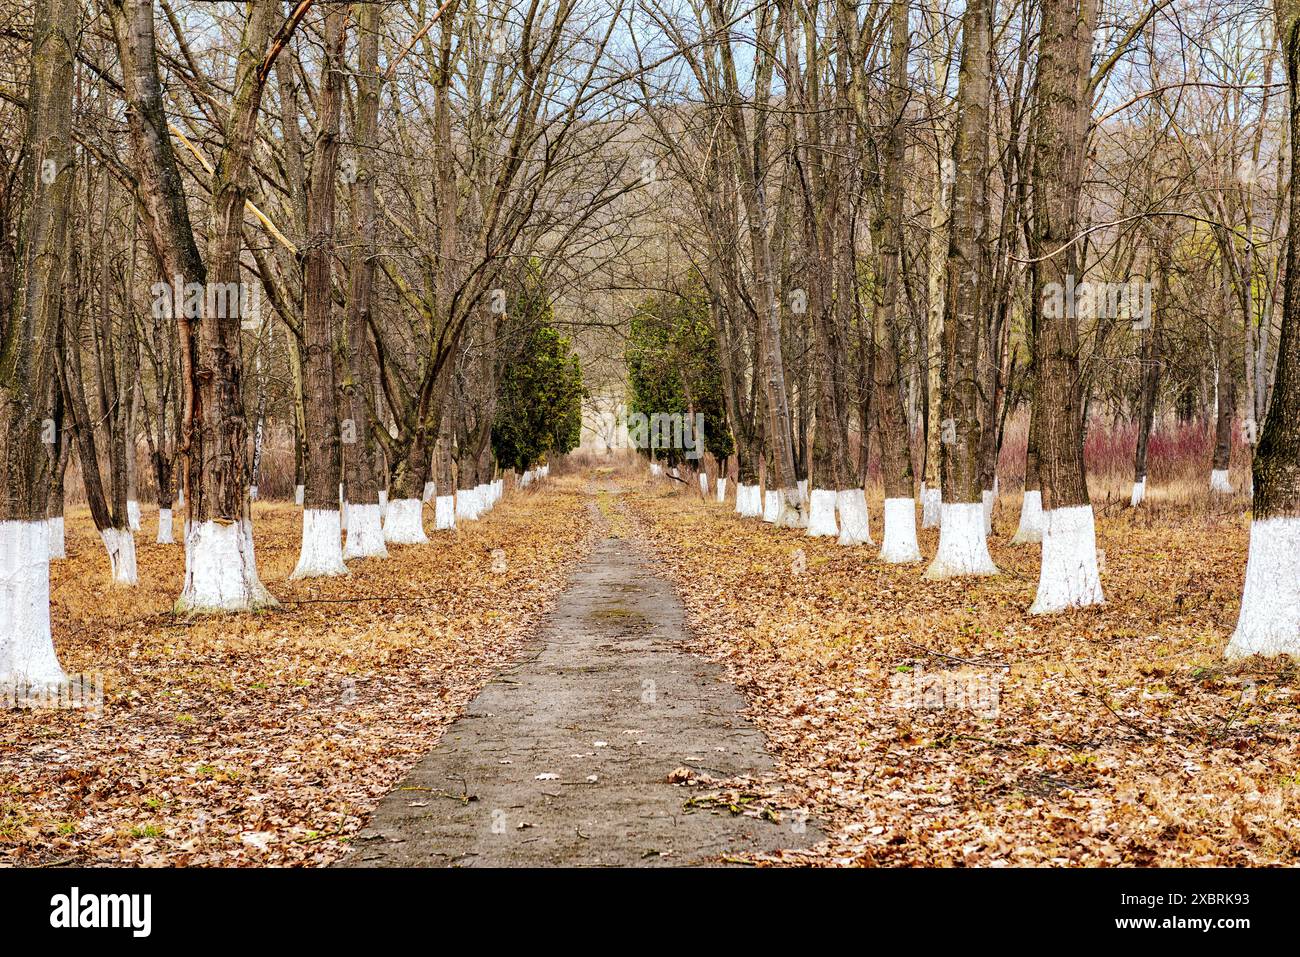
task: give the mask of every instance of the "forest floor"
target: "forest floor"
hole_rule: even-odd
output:
[[[385,797],[405,814],[436,795],[396,791],[406,781],[467,797],[471,788],[431,782],[460,733],[514,695],[547,690],[510,683],[568,671],[574,707],[543,693],[531,707],[557,747],[570,745],[555,717],[623,700],[606,724],[630,732],[629,693],[715,686],[694,710],[719,720],[683,724],[686,737],[643,768],[640,756],[597,754],[596,743],[564,752],[573,763],[528,774],[527,786],[574,792],[621,773],[654,789],[655,808],[707,813],[718,854],[732,862],[840,865],[1224,865],[1300,863],[1300,702],[1294,665],[1280,660],[1226,664],[1220,656],[1237,617],[1249,521],[1240,499],[1213,504],[1207,496],[1098,509],[1106,606],[1047,618],[1028,616],[1038,576],[1039,546],[1010,546],[1020,497],[1002,497],[990,546],[1002,575],[985,579],[926,582],[922,566],[885,566],[870,545],[851,549],[755,521],[667,481],[620,475],[624,495],[593,492],[585,474],[508,495],[488,517],[430,545],[392,549],[391,560],[355,562],[347,578],[287,582],[298,553],[299,509],[260,503],[255,512],[261,577],[283,606],[261,614],[189,619],[170,612],[184,572],[181,547],[155,545],[151,508],[138,535],[141,585],[131,590],[110,585],[106,557],[84,510],[68,515],[68,559],[52,565],[54,642],[66,671],[103,675],[102,712],[0,711],[0,865],[318,865],[371,853],[388,811],[363,830]],[[544,839],[545,818],[520,817],[504,782],[522,769],[504,765],[500,781],[485,777],[476,811],[498,809],[517,840]],[[618,647],[632,616],[601,615],[612,589],[643,584],[652,609],[641,615],[635,589],[620,600],[655,636]],[[701,761],[709,728],[745,739],[733,761]],[[727,838],[759,823],[781,825],[781,840],[740,846]],[[566,648],[564,617],[587,630]],[[921,553],[932,556],[938,533],[924,530]],[[658,773],[681,750],[666,791]],[[765,736],[771,763],[738,710]],[[582,687],[582,656],[591,656],[591,687]],[[569,581],[581,599],[556,607]],[[688,856],[652,854],[651,863],[680,863]],[[637,839],[637,854],[672,847]],[[684,609],[669,599],[660,575],[673,583]],[[870,505],[879,535],[879,496]]]
[[[157,511],[147,506],[137,539],[140,583],[135,589],[112,586],[106,555],[84,509],[68,515],[68,559],[52,564],[52,613],[55,647],[66,672],[103,675],[102,712],[0,710],[0,865],[269,865],[326,863],[338,857],[378,803],[429,749],[493,674],[513,660],[590,544],[591,520],[580,485],[554,482],[506,496],[488,516],[426,546],[390,547],[390,560],[353,561],[348,577],[288,582],[297,557],[302,512],[290,503],[254,506],[260,576],[283,606],[263,613],[212,618],[175,616],[170,610],[183,582],[182,547],[154,544]]]
[[[735,515],[734,506],[705,501],[672,482],[641,479],[626,501],[632,534],[665,563],[687,607],[694,649],[721,662],[750,703],[749,711],[777,758],[782,802],[813,813],[829,837],[807,854],[786,855],[786,861],[847,865],[1294,865],[1300,861],[1300,701],[1295,666],[1282,659],[1228,664],[1220,657],[1237,619],[1249,524],[1240,499],[1213,504],[1207,494],[1181,502],[1099,509],[1097,532],[1106,605],[1050,617],[1029,616],[1039,571],[1039,545],[1012,546],[1020,496],[1003,496],[995,513],[991,550],[999,577],[926,582],[923,565],[891,566],[876,560],[877,547],[851,548]],[[921,554],[933,556],[938,530],[921,532]],[[881,502],[871,502],[873,534],[878,537]]]

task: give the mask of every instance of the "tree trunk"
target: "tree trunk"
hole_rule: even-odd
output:
[[[943,368],[940,419],[943,485],[939,549],[925,576],[931,578],[997,573],[988,551],[984,525],[979,469],[980,421],[978,403],[979,336],[985,304],[984,261],[987,227],[986,169],[989,122],[991,18],[989,0],[969,0],[963,18],[963,39],[958,91],[959,120],[954,145],[955,178],[943,334]]]
[[[1065,301],[1064,290],[1080,276],[1078,249],[1075,241],[1091,101],[1089,78],[1096,10],[1094,0],[1044,0],[1040,45],[1037,118],[1033,159],[1034,219],[1031,241],[1035,286],[1033,308],[1039,309],[1035,347],[1038,454],[1044,515],[1042,559],[1038,592],[1030,613],[1049,613],[1103,602],[1096,555],[1094,519],[1086,481],[1083,454],[1083,425],[1077,313]]]
[[[332,261],[334,252],[338,136],[342,105],[346,6],[338,3],[327,8],[317,125],[308,198],[306,246],[303,269],[303,306],[306,474],[300,558],[291,579],[347,574],[343,559],[340,505],[340,444],[332,328]]]
[[[1300,261],[1296,260],[1300,250],[1300,193],[1292,188],[1285,246],[1286,266],[1276,376],[1253,462],[1254,492],[1248,561],[1238,624],[1225,653],[1228,658],[1283,654],[1300,659]],[[1275,0],[1274,6],[1287,74],[1290,141],[1291,182],[1300,182],[1300,36],[1300,1]]]
[[[1210,480],[1211,493],[1231,494],[1233,490],[1229,478],[1233,423],[1236,410],[1236,380],[1231,368],[1232,344],[1235,338],[1234,296],[1231,290],[1231,271],[1225,254],[1221,252],[1224,276],[1223,301],[1215,351],[1217,356],[1215,439]],[[1233,240],[1227,238],[1225,245]]]
[[[889,128],[884,148],[881,213],[877,235],[878,265],[875,370],[876,404],[881,449],[885,500],[884,531],[880,559],[895,564],[921,561],[917,539],[911,445],[900,380],[899,346],[903,325],[899,314],[902,303],[901,258],[905,148],[905,114],[907,105],[908,13],[907,0],[891,0],[891,27]]]
[[[81,5],[77,0],[36,0],[32,33],[32,66],[29,79],[26,141],[27,157],[23,186],[25,217],[19,242],[20,290],[13,295],[0,342],[0,466],[3,470],[0,509],[0,686],[20,697],[67,681],[56,656],[51,637],[49,606],[49,526],[46,520],[50,459],[43,441],[53,441],[52,424],[46,419],[53,397],[56,332],[62,302],[67,223],[74,181],[72,95]]]
[[[374,364],[369,337],[373,296],[376,247],[375,175],[378,168],[375,151],[379,107],[378,40],[380,25],[380,6],[368,3],[357,5],[359,49],[356,116],[354,134],[356,178],[351,191],[352,215],[356,236],[351,259],[351,291],[348,314],[346,375],[343,386],[351,421],[350,442],[346,444],[347,540],[344,558],[388,557],[383,534],[374,438],[369,401],[374,379]]]

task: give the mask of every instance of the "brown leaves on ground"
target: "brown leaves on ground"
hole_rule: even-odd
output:
[[[52,608],[55,647],[67,672],[103,672],[106,698],[101,718],[74,711],[0,711],[0,864],[242,865],[319,864],[335,859],[378,801],[434,743],[482,686],[521,646],[563,584],[569,566],[588,550],[590,522],[577,484],[554,480],[543,487],[511,493],[485,518],[423,545],[390,547],[390,559],[351,561],[349,577],[288,582],[300,541],[300,510],[290,505],[257,505],[255,515],[259,571],[283,608],[265,613],[186,619],[169,612],[183,580],[182,546],[154,544],[156,512],[147,508],[138,541],[140,586],[115,588],[109,581],[107,559],[85,512],[68,516],[68,560],[53,563]]]
[[[1203,507],[1103,510],[1097,521],[1098,546],[1105,554],[1106,606],[1048,617],[1029,616],[1038,578],[1039,545],[1011,546],[1020,502],[1007,495],[998,506],[990,549],[1002,574],[994,578],[924,581],[924,565],[890,566],[877,560],[878,545],[853,548],[737,516],[733,509],[654,483],[624,497],[641,541],[659,553],[687,605],[698,650],[725,663],[778,757],[782,803],[807,806],[830,837],[809,855],[785,854],[783,861],[875,865],[1205,865],[1296,864],[1300,859],[1300,779],[1297,756],[1300,699],[1293,665],[1283,659],[1228,665],[1221,656],[1236,619],[1245,564],[1248,517]],[[920,532],[922,554],[933,556],[938,531]],[[879,537],[880,500],[873,503],[873,534]]]

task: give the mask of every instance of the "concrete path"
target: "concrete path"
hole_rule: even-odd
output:
[[[592,503],[603,536],[575,574],[520,663],[488,685],[398,789],[386,797],[339,866],[675,866],[718,863],[731,854],[808,846],[821,836],[811,824],[781,823],[684,806],[698,790],[668,783],[669,774],[683,766],[719,778],[762,772],[772,765],[760,733],[738,714],[744,702],[715,665],[682,650],[683,610],[670,585],[622,539],[612,534]]]

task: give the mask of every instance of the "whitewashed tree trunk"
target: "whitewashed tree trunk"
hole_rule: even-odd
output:
[[[479,518],[478,498],[476,489],[458,489],[455,496],[455,515],[458,520],[473,521]]]
[[[811,492],[807,535],[812,537],[838,536],[839,530],[836,521],[837,492],[831,490],[815,489]]]
[[[775,489],[763,490],[763,499],[762,518],[764,522],[775,524],[780,520],[782,504],[780,491]]]
[[[0,521],[0,688],[20,692],[53,687],[64,683],[68,680],[57,659],[51,638],[49,582],[49,525],[47,521]]]
[[[1146,477],[1133,483],[1130,503],[1130,507],[1137,507],[1145,500],[1146,486]]]
[[[1047,510],[1043,517],[1042,559],[1039,584],[1036,599],[1030,610],[1030,614],[1046,614],[1104,603],[1097,560],[1094,514],[1090,504]]]
[[[928,487],[923,482],[921,491],[922,501],[922,528],[935,528],[940,526],[942,505],[942,491],[940,487]]]
[[[421,544],[429,541],[422,524],[423,503],[418,499],[396,499],[390,501],[385,517],[384,532],[385,542],[389,544]]]
[[[344,575],[348,573],[343,557],[342,536],[342,515],[340,510],[306,508],[302,514],[302,537],[299,560],[290,578],[295,579]]]
[[[716,486],[716,491],[717,501],[725,504],[727,484],[728,480],[725,476],[720,476],[717,481]]]
[[[907,563],[918,562],[922,560],[917,539],[915,499],[910,498],[887,498],[884,503],[884,531],[880,559],[889,563]]]
[[[136,585],[138,580],[136,555],[133,535],[129,528],[107,528],[100,533],[109,558],[113,583],[123,585]]]
[[[1043,538],[1043,516],[1041,490],[1035,489],[1024,492],[1018,528],[1016,533],[1012,540],[1013,544],[1039,543]]]
[[[989,552],[984,528],[983,507],[980,502],[965,503],[944,503],[942,509],[939,546],[935,556],[925,574],[927,579],[943,579],[953,577],[995,575],[997,571]]]
[[[837,497],[837,507],[839,515],[839,533],[838,544],[846,547],[872,543],[869,516],[864,490],[860,489],[839,490]]]
[[[128,527],[131,532],[136,532],[141,530],[141,510],[138,500],[127,500]]]
[[[50,560],[66,558],[65,530],[65,520],[63,516],[54,516],[47,520],[49,528],[49,556]]]
[[[1216,469],[1211,472],[1209,484],[1210,492],[1217,494],[1232,494],[1233,492],[1229,477],[1229,471],[1225,469]]]
[[[160,508],[158,514],[158,527],[156,543],[161,544],[174,544],[173,527],[173,514],[171,508]]]
[[[1238,623],[1225,652],[1226,658],[1237,659],[1256,654],[1268,656],[1284,654],[1300,658],[1300,517],[1282,516],[1253,521],[1251,525],[1247,567]]]
[[[454,530],[456,526],[454,499],[453,495],[438,495],[435,499],[435,530],[441,531],[446,530]]]
[[[210,520],[197,524],[189,523],[186,532],[186,581],[181,595],[176,604],[176,610],[181,613],[201,613],[231,611],[247,611],[279,604],[261,582],[257,573],[251,522],[247,521],[226,523]]]
[[[364,558],[370,557],[381,558],[389,557],[383,531],[383,510],[381,504],[351,504],[347,512],[346,542],[343,553],[343,559]]]

